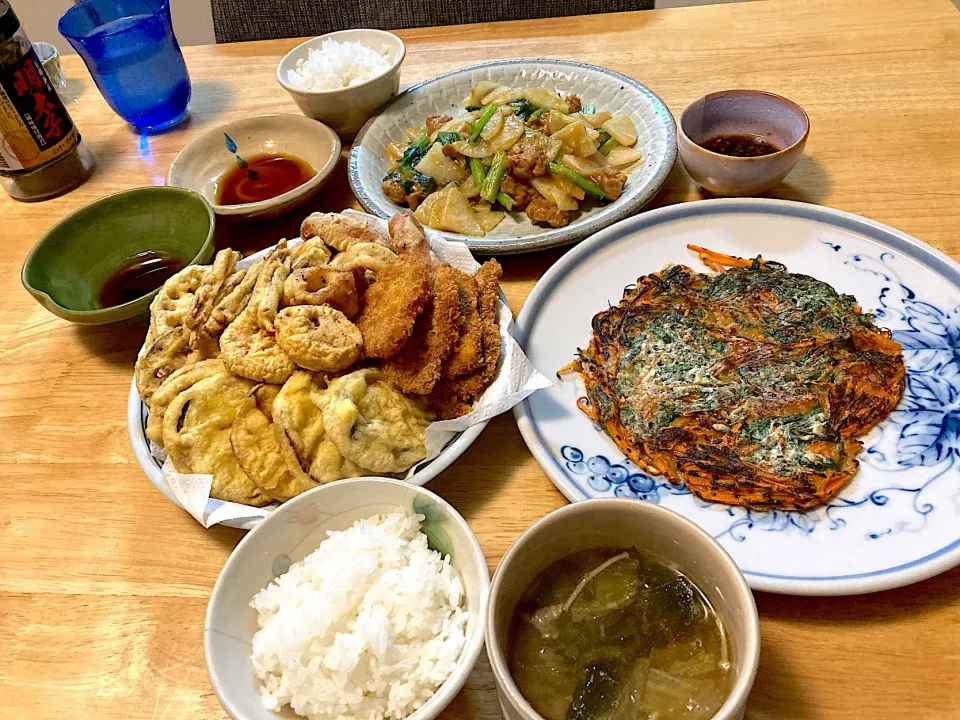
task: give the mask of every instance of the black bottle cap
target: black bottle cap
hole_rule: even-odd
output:
[[[14,35],[20,28],[20,22],[7,0],[0,0],[0,42],[6,41]]]

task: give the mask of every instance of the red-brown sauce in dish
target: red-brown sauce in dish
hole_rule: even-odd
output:
[[[699,144],[709,151],[729,156],[742,157],[757,157],[778,152],[782,149],[769,141],[757,135],[749,134],[724,134],[714,136]]]
[[[223,175],[217,183],[216,202],[221,205],[234,205],[250,203],[271,199],[302,185],[313,177],[314,171],[304,160],[292,156],[277,154],[259,154],[246,159],[246,168],[235,167]]]
[[[97,297],[100,308],[108,308],[129,302],[149,293],[161,286],[165,281],[188,264],[180,258],[168,253],[160,251],[146,250],[127,259],[101,286]]]

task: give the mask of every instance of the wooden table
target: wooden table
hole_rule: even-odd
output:
[[[225,718],[210,687],[203,660],[202,628],[209,591],[241,532],[220,527],[207,531],[153,488],[134,461],[125,426],[125,405],[135,354],[143,339],[143,327],[80,328],[49,315],[22,290],[18,275],[26,252],[43,232],[66,213],[108,193],[144,184],[162,184],[168,164],[184,143],[219,121],[267,112],[298,112],[274,78],[276,62],[296,40],[186,49],[194,90],[190,122],[164,135],[141,138],[109,111],[77,58],[65,57],[70,110],[100,165],[94,178],[68,196],[35,205],[0,198],[0,606],[0,718]],[[806,108],[813,126],[805,158],[773,196],[820,203],[886,222],[960,258],[960,15],[948,0],[773,0],[763,2],[582,18],[401,32],[408,48],[402,79],[407,84],[471,62],[522,56],[559,57],[596,63],[638,78],[658,93],[677,115],[688,102],[713,89],[754,86],[786,95]],[[909,588],[863,597],[823,599],[759,595],[763,657],[747,716],[754,718],[960,718],[960,569]],[[459,507],[480,538],[491,570],[524,527],[565,502],[529,454],[510,415],[496,419],[459,461],[429,486]],[[499,718],[490,670],[484,657],[445,718]],[[505,291],[516,313],[537,279],[563,251],[504,259]],[[253,250],[295,233],[304,211],[265,226],[221,227],[220,242]],[[678,163],[653,206],[696,199],[700,194]],[[336,211],[351,202],[342,165],[316,207]]]

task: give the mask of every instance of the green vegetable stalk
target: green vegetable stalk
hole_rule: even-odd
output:
[[[605,156],[609,154],[612,150],[618,147],[619,143],[614,138],[610,137],[599,147],[599,152]]]
[[[482,160],[478,158],[469,158],[469,166],[475,185],[478,189],[482,188],[487,173],[486,168],[483,164]]]
[[[582,114],[591,115],[596,114],[596,109],[594,105],[586,105],[582,110]]]
[[[491,203],[495,202],[499,193],[501,184],[506,172],[505,165],[506,155],[506,151],[499,151],[494,156],[493,161],[481,187],[481,197],[485,200]]]
[[[502,192],[498,192],[496,199],[499,204],[503,206],[507,211],[511,211],[513,207],[514,202],[512,198],[508,195]]]
[[[538,108],[531,114],[527,120],[528,123],[533,122],[546,112],[546,108]]]
[[[471,142],[475,143],[478,139],[482,130],[496,112],[498,107],[492,103],[484,107],[477,121],[473,127],[470,138]]]
[[[598,199],[605,199],[605,193],[603,188],[591,180],[583,176],[571,169],[558,163],[553,162],[548,164],[548,170],[555,175],[561,173],[589,194]]]

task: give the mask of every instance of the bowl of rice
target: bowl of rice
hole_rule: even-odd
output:
[[[363,478],[322,485],[282,505],[237,545],[221,572],[208,604],[204,633],[206,664],[214,691],[229,716],[235,720],[271,720],[309,716],[312,720],[402,718],[428,720],[437,717],[459,692],[481,653],[490,581],[486,562],[478,541],[464,519],[442,498],[423,488],[387,478]]]
[[[371,29],[354,29],[325,34],[300,44],[284,56],[277,68],[277,80],[288,92],[305,115],[329,125],[340,135],[354,134],[375,112],[398,92],[401,64],[405,55],[405,44],[393,33]]]

